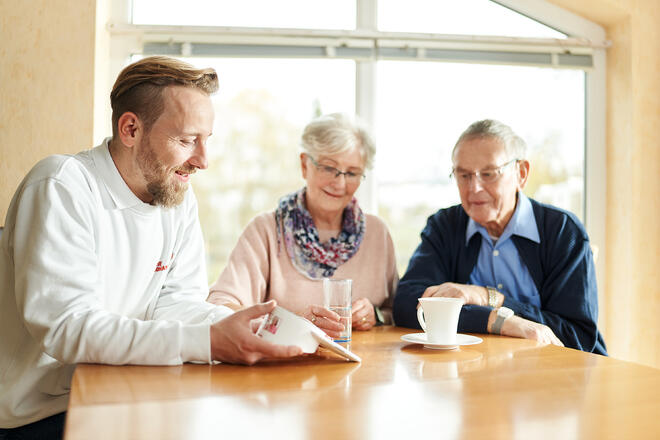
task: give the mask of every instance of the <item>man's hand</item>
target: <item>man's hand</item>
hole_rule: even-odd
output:
[[[558,339],[554,333],[548,326],[516,316],[512,316],[503,322],[500,332],[503,335],[520,338],[535,340],[543,343],[564,346],[564,344]],[[487,328],[490,333],[492,325],[496,318],[496,309],[490,315]]]
[[[278,345],[267,342],[255,335],[250,323],[254,319],[258,318],[272,311],[277,304],[274,300],[269,302],[252,306],[237,312],[213,324],[210,329],[211,349],[211,355],[213,360],[230,363],[252,365],[264,358],[285,358],[297,356],[302,354],[302,348],[295,346]]]
[[[486,288],[481,286],[469,285],[448,282],[440,285],[431,286],[426,289],[421,298],[428,297],[443,297],[460,298],[464,300],[465,304],[471,304],[483,306],[488,306],[488,292]]]

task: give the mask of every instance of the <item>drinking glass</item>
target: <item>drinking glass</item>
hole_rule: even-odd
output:
[[[335,279],[323,278],[324,307],[336,313],[340,316],[340,321],[345,327],[338,338],[334,338],[335,342],[339,343],[348,347],[351,341],[351,330],[352,324],[351,320],[352,308],[352,279]]]

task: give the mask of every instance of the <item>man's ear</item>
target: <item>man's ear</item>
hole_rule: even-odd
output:
[[[133,147],[143,134],[143,126],[137,115],[132,112],[125,112],[118,118],[118,131],[119,137],[123,144],[128,147]]]
[[[524,189],[528,180],[530,168],[530,164],[529,161],[523,159],[518,161],[517,166],[518,189],[521,191]]]

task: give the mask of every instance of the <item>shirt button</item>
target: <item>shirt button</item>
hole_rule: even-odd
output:
[[[494,250],[493,252],[493,256],[499,256],[499,250]]]
[[[503,285],[501,283],[497,285],[498,290],[499,289],[502,289]]]

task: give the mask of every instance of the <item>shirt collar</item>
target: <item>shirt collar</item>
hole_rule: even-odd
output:
[[[143,202],[133,193],[124,180],[119,172],[109,151],[109,143],[112,138],[106,138],[101,144],[92,150],[92,157],[101,179],[117,209],[121,209],[132,208],[145,213],[149,213],[159,209],[157,207]]]
[[[511,236],[515,235],[523,237],[540,244],[540,237],[538,229],[530,200],[521,192],[518,192],[518,199],[514,213],[497,242],[503,242]],[[486,228],[476,222],[471,218],[469,218],[466,233],[466,247],[474,234],[479,233],[486,239],[491,241]]]

